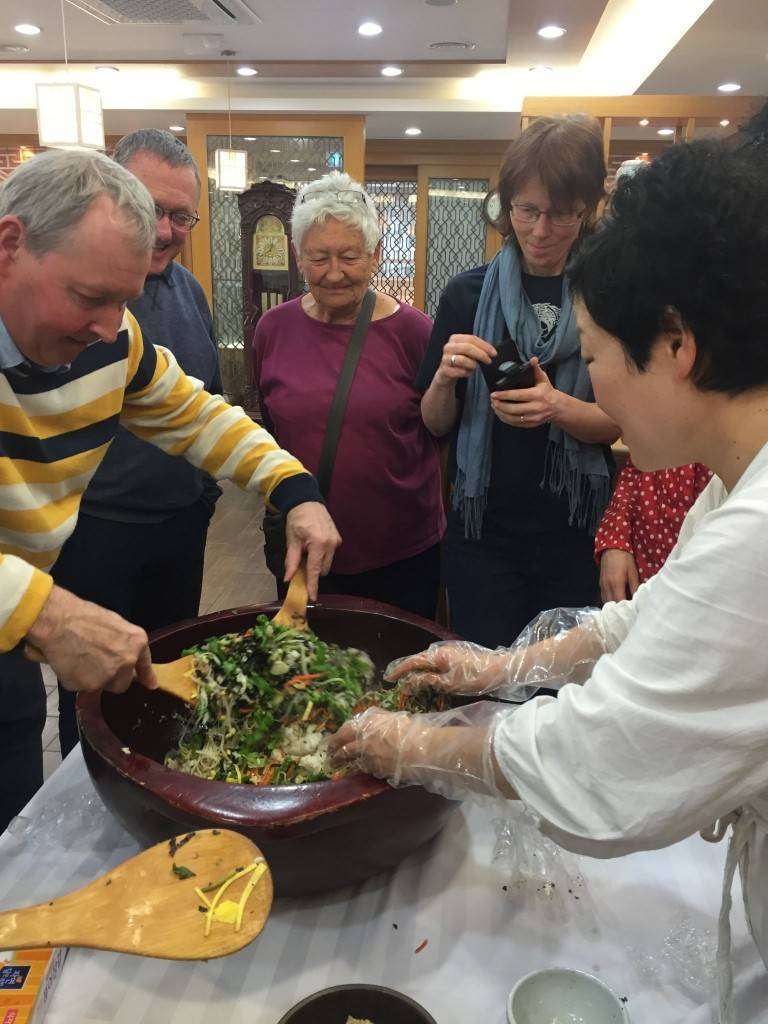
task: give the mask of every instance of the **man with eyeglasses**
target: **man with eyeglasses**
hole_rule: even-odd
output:
[[[110,609],[149,631],[198,614],[207,530],[220,490],[210,475],[121,429],[84,495],[77,527],[65,546],[52,574],[57,583],[76,594]],[[170,133],[152,128],[132,132],[119,140],[112,157],[144,183],[156,205],[157,235],[143,294],[128,304],[146,338],[170,349],[185,372],[202,381],[206,391],[220,395],[222,387],[212,320],[204,292],[192,274],[175,260],[199,219],[200,176],[188,147]],[[59,730],[62,756],[78,742],[74,710],[74,694],[59,685]]]

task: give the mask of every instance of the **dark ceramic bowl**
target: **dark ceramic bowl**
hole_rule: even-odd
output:
[[[457,804],[413,786],[395,790],[384,781],[357,772],[340,780],[300,785],[258,787],[206,780],[163,767],[164,757],[176,744],[179,733],[178,702],[164,692],[148,691],[135,682],[125,694],[91,693],[78,695],[77,714],[85,762],[103,801],[135,837],[148,845],[195,828],[227,827],[247,835],[259,846],[270,865],[277,895],[305,895],[356,882],[392,866],[440,831]],[[356,598],[326,597],[310,611],[309,624],[324,640],[367,650],[379,671],[393,658],[421,651],[434,641],[453,637],[434,623],[387,606]],[[258,613],[274,614],[277,604],[221,612],[169,627],[151,636],[152,659],[162,663],[179,657],[183,649],[210,637],[249,628]]]
[[[328,988],[309,996],[296,1005],[281,1018],[278,1024],[344,1024],[349,1016],[379,1024],[436,1024],[435,1019],[421,1006],[405,995],[389,988],[364,984],[350,984]]]

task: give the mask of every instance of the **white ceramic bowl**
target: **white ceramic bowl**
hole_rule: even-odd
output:
[[[509,1024],[629,1024],[629,1016],[625,1006],[615,994],[600,980],[588,974],[576,970],[561,968],[552,968],[531,973],[517,982],[508,997],[507,1014]]]

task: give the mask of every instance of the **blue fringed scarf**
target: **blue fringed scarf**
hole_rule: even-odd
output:
[[[505,325],[525,361],[537,355],[543,368],[556,364],[558,389],[580,400],[593,401],[593,394],[587,369],[581,359],[575,316],[568,287],[564,285],[560,317],[556,331],[546,340],[542,340],[540,321],[522,287],[520,261],[516,246],[507,243],[488,266],[474,322],[474,334],[498,346],[503,339]],[[541,484],[555,495],[568,494],[569,522],[595,532],[610,496],[610,473],[601,445],[580,442],[551,423]],[[491,443],[494,414],[490,405],[488,389],[481,372],[477,370],[469,379],[457,443],[457,474],[453,494],[453,506],[463,517],[466,538],[480,539],[492,468]]]

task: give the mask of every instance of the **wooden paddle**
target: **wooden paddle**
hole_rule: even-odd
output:
[[[282,605],[272,620],[275,624],[301,630],[307,630],[307,620],[306,616],[308,599],[308,593],[306,575],[306,561],[303,559],[290,582],[286,596]]]
[[[82,888],[51,901],[21,909],[0,912],[0,949],[46,948],[56,946],[94,948],[169,959],[194,960],[221,957],[245,947],[261,932],[271,909],[274,888],[269,870],[262,862],[221,891],[228,877],[262,859],[259,849],[245,837],[230,830],[203,830],[161,843],[128,860]],[[246,895],[240,929],[236,930],[236,905]],[[195,890],[210,887],[201,899]],[[208,923],[210,907],[216,900],[214,911]]]
[[[188,703],[193,703],[197,697],[197,684],[193,674],[195,667],[194,655],[187,655],[168,663],[152,663],[158,682],[158,689],[168,693]],[[45,664],[47,660],[43,653],[28,641],[24,648],[24,654],[29,660]]]

